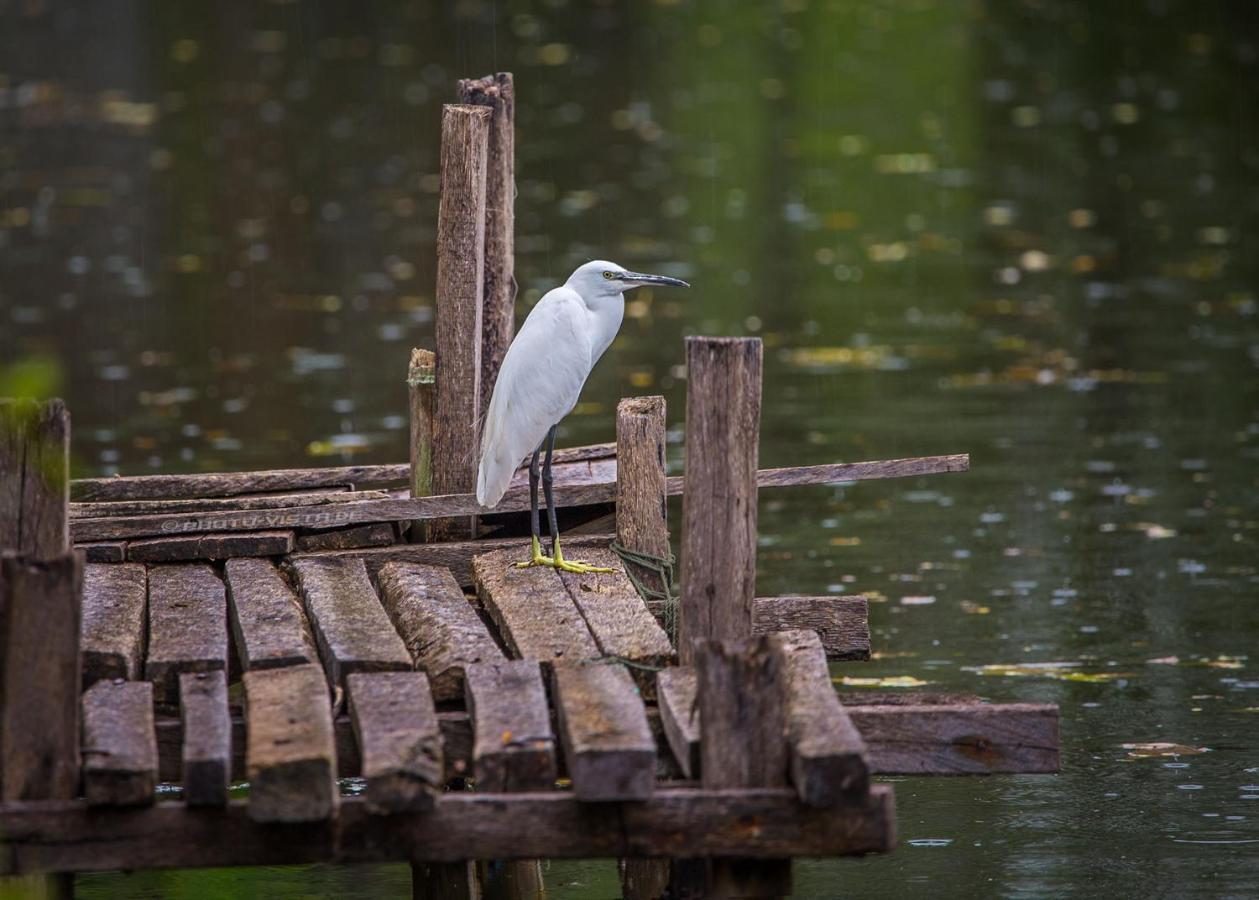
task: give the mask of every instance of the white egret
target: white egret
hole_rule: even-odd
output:
[[[558,423],[576,406],[582,388],[594,366],[613,341],[624,316],[624,291],[646,285],[690,286],[677,278],[631,272],[608,261],[591,261],[577,268],[564,285],[547,292],[531,311],[506,353],[492,393],[483,431],[476,494],[481,506],[491,508],[501,500],[519,464],[530,452],[531,557],[517,567],[548,566],[577,573],[614,571],[563,558],[553,496],[552,457]],[[552,545],[552,556],[542,555],[538,493],[539,477],[544,487]],[[545,444],[545,463],[539,473],[539,459]]]

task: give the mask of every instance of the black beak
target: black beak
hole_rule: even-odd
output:
[[[647,284],[680,287],[691,287],[688,283],[680,279],[659,275],[626,272],[618,275],[619,279],[629,282],[634,282],[641,285]]]

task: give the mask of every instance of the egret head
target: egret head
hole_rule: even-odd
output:
[[[596,260],[584,264],[576,269],[566,282],[567,286],[575,290],[588,301],[601,297],[608,297],[620,294],[630,289],[647,285],[659,285],[689,287],[687,282],[671,277],[633,272],[615,263],[601,260]]]

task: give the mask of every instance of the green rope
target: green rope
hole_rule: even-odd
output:
[[[671,642],[676,645],[677,635],[677,619],[679,602],[674,583],[674,570],[676,560],[671,551],[667,557],[660,557],[629,549],[614,540],[609,545],[611,550],[625,563],[624,570],[631,583],[645,602],[657,601],[663,605],[663,624]],[[657,589],[647,584],[635,572],[635,565],[656,574],[662,587]]]

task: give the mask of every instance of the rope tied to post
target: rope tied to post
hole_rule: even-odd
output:
[[[676,644],[677,632],[678,598],[674,581],[675,556],[670,552],[666,558],[629,549],[614,539],[609,545],[609,549],[625,563],[624,572],[640,596],[647,603],[656,602],[662,604],[663,610],[661,616],[665,630],[671,642]],[[646,583],[635,571],[635,566],[658,575],[661,588],[656,588]]]

